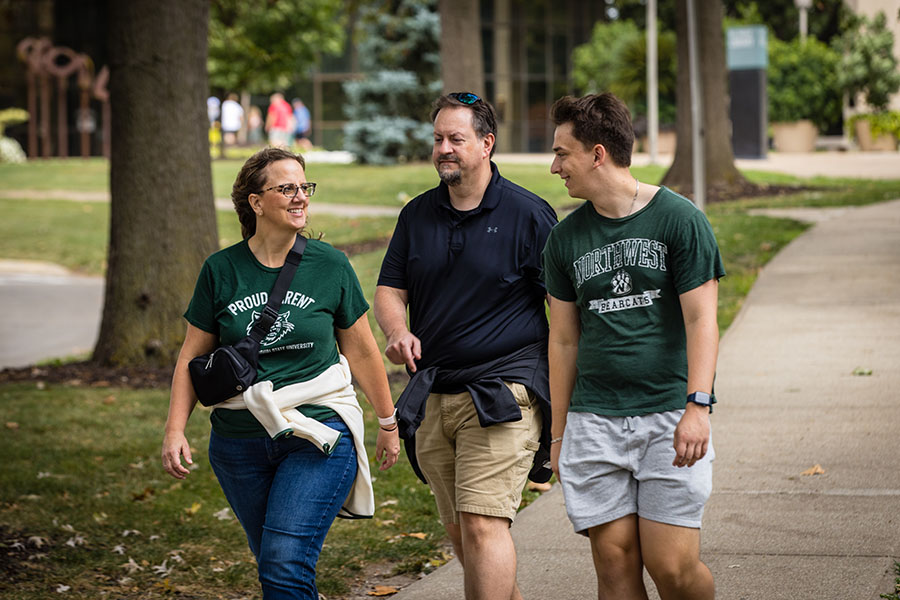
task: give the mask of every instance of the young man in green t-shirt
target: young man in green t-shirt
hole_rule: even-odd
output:
[[[711,489],[710,419],[718,340],[716,315],[718,279],[725,273],[714,235],[705,215],[686,199],[665,188],[639,183],[630,173],[633,131],[628,108],[612,94],[558,99],[550,113],[555,125],[552,171],[563,179],[570,196],[588,200],[553,229],[543,252],[544,278],[551,298],[549,351],[552,412],[551,463],[563,487],[568,515],[576,531],[590,537],[600,597],[647,599],[641,571],[646,567],[663,598],[714,598],[713,576],[699,558],[701,517]]]

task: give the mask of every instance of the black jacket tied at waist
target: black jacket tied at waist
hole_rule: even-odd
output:
[[[424,418],[426,402],[430,393],[436,390],[456,389],[467,391],[471,395],[481,427],[521,420],[521,411],[512,392],[504,381],[523,384],[536,396],[543,417],[540,438],[540,447],[535,456],[529,479],[537,483],[543,483],[549,480],[552,474],[549,464],[550,418],[549,372],[546,341],[541,341],[527,346],[506,356],[473,366],[459,369],[450,369],[434,366],[423,369],[413,374],[406,388],[398,400],[396,406],[400,437],[404,439],[407,456],[419,480],[426,481],[417,463],[415,449],[415,433]]]

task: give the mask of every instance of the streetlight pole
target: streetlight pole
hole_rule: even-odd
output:
[[[808,27],[808,23],[807,19],[808,15],[808,10],[811,6],[813,0],[794,0],[799,12],[799,30],[801,42],[805,42],[807,35]]]
[[[646,33],[647,47],[647,82],[648,140],[650,164],[657,164],[659,120],[658,109],[658,87],[657,34],[657,11],[656,0],[648,0],[646,11],[647,29]]]

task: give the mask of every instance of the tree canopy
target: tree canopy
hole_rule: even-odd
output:
[[[345,40],[344,3],[339,0],[211,0],[210,10],[208,70],[211,84],[225,89],[264,93],[288,87],[297,74],[305,73],[309,66],[316,63],[321,54],[340,54]]]

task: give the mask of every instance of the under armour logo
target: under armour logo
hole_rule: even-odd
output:
[[[488,226],[487,229],[487,233],[497,233],[498,231],[498,227],[492,227]]]

